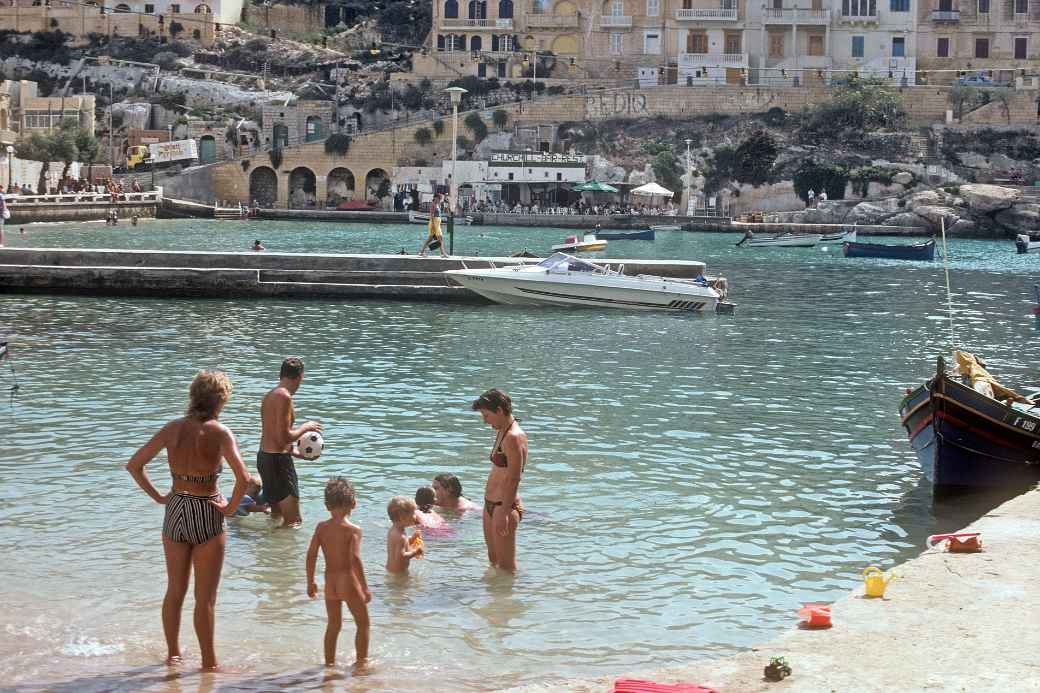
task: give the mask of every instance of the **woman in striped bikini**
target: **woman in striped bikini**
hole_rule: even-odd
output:
[[[126,467],[136,482],[152,499],[166,506],[162,535],[168,576],[167,590],[162,607],[163,627],[168,647],[167,664],[181,662],[179,639],[181,612],[192,570],[195,574],[195,608],[194,621],[201,652],[201,666],[205,671],[218,668],[214,646],[214,609],[225,549],[224,518],[233,515],[246,490],[248,475],[233,433],[217,420],[231,393],[232,386],[226,374],[219,371],[200,371],[191,383],[189,406],[185,417],[169,422],[133,455]],[[145,472],[145,465],[164,449],[167,455],[172,479],[172,488],[165,496],[157,490]],[[221,459],[228,460],[235,477],[234,491],[229,502],[219,492],[217,481],[222,469]]]

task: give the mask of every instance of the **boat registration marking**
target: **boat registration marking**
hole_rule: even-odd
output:
[[[1034,432],[1037,426],[1035,421],[1028,420],[1021,417],[1016,417],[1012,425],[1019,427],[1027,431]],[[1034,442],[1034,447],[1036,444]]]

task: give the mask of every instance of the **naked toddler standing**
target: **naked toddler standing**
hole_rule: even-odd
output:
[[[327,482],[325,490],[325,503],[332,517],[317,525],[308,550],[306,562],[308,597],[316,599],[318,588],[314,579],[319,547],[325,559],[325,601],[328,617],[324,641],[325,666],[334,666],[337,640],[342,626],[342,602],[346,603],[356,623],[355,647],[357,664],[363,663],[368,655],[370,625],[367,604],[371,599],[361,560],[360,550],[362,529],[348,520],[349,515],[356,506],[356,495],[352,484],[344,477],[336,477]]]

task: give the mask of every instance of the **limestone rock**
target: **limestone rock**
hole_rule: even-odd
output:
[[[120,102],[112,105],[112,112],[114,117],[121,117],[125,127],[137,129],[148,129],[150,125],[152,106],[148,103],[132,103]]]
[[[967,219],[960,219],[951,226],[946,229],[948,235],[956,237],[971,237],[977,234],[977,226],[975,222]]]
[[[989,161],[985,156],[975,152],[963,152],[956,155],[962,165],[973,168],[982,169],[990,169],[991,165]]]
[[[913,213],[918,216],[928,220],[934,229],[939,229],[940,222],[944,221],[947,228],[957,222],[960,218],[955,209],[949,207],[933,205],[921,205],[913,208]]]
[[[959,194],[965,199],[972,210],[979,212],[992,212],[1008,208],[1021,199],[1021,192],[1014,189],[993,185],[981,184],[965,184],[960,187]]]
[[[589,172],[588,178],[605,182],[626,180],[626,173],[624,168],[613,163],[600,155],[589,156],[588,163]]]
[[[910,212],[903,212],[887,218],[884,223],[887,225],[910,227],[924,227],[931,228],[931,224],[925,219],[917,215]]]
[[[505,132],[497,132],[495,133],[490,133],[486,138],[476,145],[474,152],[474,158],[478,160],[489,160],[491,153],[495,150],[508,150],[512,149],[513,137],[511,133]]]
[[[1040,204],[1019,204],[999,212],[995,216],[995,221],[1014,235],[1022,233],[1035,234],[1040,225]]]
[[[656,177],[650,164],[647,164],[643,170],[633,170],[628,175],[627,182],[636,185],[643,185],[652,182],[656,182]]]
[[[893,182],[902,185],[907,185],[913,182],[914,179],[913,174],[904,171],[896,174],[893,178]]]
[[[938,191],[932,190],[926,190],[913,194],[910,198],[909,205],[912,209],[918,206],[935,205],[940,205],[943,201]]]
[[[882,219],[892,214],[884,207],[873,202],[862,202],[854,207],[845,219],[843,223],[852,224],[861,224],[868,225],[881,223]]]

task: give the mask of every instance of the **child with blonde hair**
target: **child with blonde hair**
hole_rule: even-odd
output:
[[[334,666],[337,640],[342,626],[342,602],[346,603],[355,621],[356,626],[355,647],[357,664],[361,664],[367,659],[369,643],[369,616],[367,606],[371,599],[361,560],[360,548],[362,537],[362,529],[348,520],[349,515],[356,506],[356,494],[351,482],[340,476],[327,481],[325,492],[325,504],[332,517],[317,525],[307,553],[306,564],[308,597],[316,599],[318,588],[314,578],[319,547],[325,557],[325,602],[328,618],[324,641],[325,666]]]
[[[386,570],[391,573],[407,573],[411,559],[422,557],[424,551],[420,534],[418,530],[410,537],[406,534],[406,528],[417,524],[417,507],[414,501],[404,496],[395,496],[389,501],[387,509],[388,515],[392,523],[387,535],[387,557]]]

